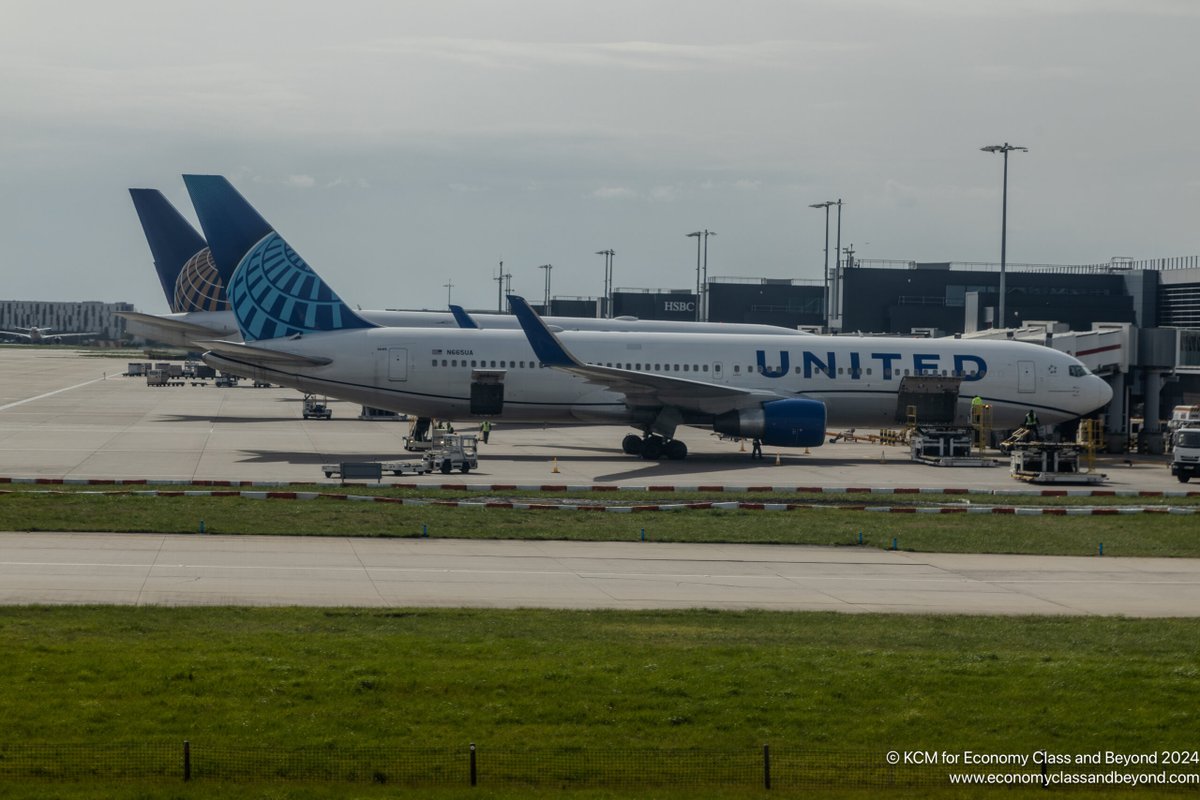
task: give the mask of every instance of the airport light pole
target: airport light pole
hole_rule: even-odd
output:
[[[841,306],[840,300],[841,280],[842,276],[841,265],[841,221],[843,201],[839,198],[836,202],[837,208],[837,215],[835,257],[834,273],[831,287],[833,292],[833,314],[830,316],[836,316]]]
[[[697,231],[685,235],[689,238],[695,237],[697,240],[697,256],[696,279],[696,302],[695,317],[696,321],[700,321],[700,303],[699,299],[700,295],[701,256],[701,243],[702,231]]]
[[[540,269],[545,270],[545,297],[543,314],[548,315],[550,311],[551,281],[551,271],[553,268],[553,264],[546,264],[538,267]]]
[[[445,284],[443,284],[443,287],[447,288],[447,304],[449,305],[451,302],[451,292],[454,285],[452,280],[450,280]]]
[[[697,238],[697,279],[696,302],[696,321],[707,320],[706,300],[707,268],[707,237],[718,235],[714,232],[705,229],[685,235],[689,238],[693,237]],[[703,249],[703,266],[702,268],[701,254]],[[701,239],[703,239],[703,248],[701,246]]]
[[[825,210],[825,232],[824,255],[824,292],[825,290],[824,303],[825,329],[828,333],[830,318],[830,301],[829,294],[830,288],[828,260],[829,238],[829,208],[839,203],[834,201],[827,201],[819,203],[810,204],[810,208]]]
[[[981,151],[1003,154],[1002,225],[1000,281],[999,286],[999,316],[998,325],[994,324],[994,327],[1006,328],[1006,234],[1008,153],[1014,150],[1028,152],[1028,148],[1020,146],[1013,146],[1006,142],[1002,145],[994,145],[982,147]]]
[[[612,261],[616,251],[610,248],[596,252],[596,254],[605,255],[605,271],[603,297],[604,308],[602,316],[607,319],[612,317],[611,301],[612,283]]]
[[[707,270],[707,243],[708,237],[717,235],[716,232],[709,231],[705,228],[704,233],[704,251],[701,301],[703,314],[702,321],[708,321],[709,312],[708,303]]]
[[[498,300],[497,313],[503,313],[504,284],[506,279],[511,280],[512,275],[504,273],[503,261],[500,261],[498,274],[494,279],[498,284]]]

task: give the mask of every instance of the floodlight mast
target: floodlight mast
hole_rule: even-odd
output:
[[[498,300],[497,313],[503,313],[504,309],[505,283],[506,280],[511,281],[512,275],[504,272],[504,263],[501,259],[499,263],[499,269],[498,274],[494,279],[498,284]],[[511,294],[511,284],[509,284],[510,289]]]
[[[612,260],[615,255],[615,251],[611,248],[595,252],[596,254],[605,256],[605,266],[604,289],[603,301],[604,305],[602,317],[607,318],[612,318]]]
[[[553,264],[545,264],[538,267],[540,269],[545,270],[545,290],[544,309],[543,314],[550,315],[551,291],[551,271],[553,268]]]
[[[1007,328],[1006,313],[1006,234],[1008,156],[1009,152],[1014,151],[1028,152],[1028,148],[1021,146],[1014,146],[1006,142],[1002,145],[994,145],[982,147],[981,151],[993,153],[1001,153],[1003,157],[1002,221],[1001,262],[999,291],[998,328]],[[995,323],[993,327],[997,327]]]
[[[696,321],[707,320],[706,296],[707,292],[707,240],[709,236],[716,236],[716,232],[705,229],[687,234],[688,238],[697,237],[697,277],[696,300]],[[701,240],[703,240],[703,269],[701,259]]]
[[[824,327],[825,333],[830,331],[830,299],[829,295],[830,289],[828,254],[829,244],[829,208],[834,205],[840,205],[840,201],[825,201],[820,203],[810,204],[810,208],[825,210],[825,232],[824,255],[824,294],[823,301],[825,322]]]

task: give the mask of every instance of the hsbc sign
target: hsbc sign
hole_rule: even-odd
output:
[[[613,304],[615,315],[627,315],[641,319],[680,320],[695,320],[699,306],[698,297],[690,292],[673,291],[651,292],[640,292],[631,291],[614,293]]]

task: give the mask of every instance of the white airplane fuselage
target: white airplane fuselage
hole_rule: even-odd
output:
[[[900,384],[906,376],[960,377],[957,418],[967,422],[970,402],[977,395],[992,407],[993,423],[998,428],[1016,427],[1033,408],[1044,425],[1062,422],[1096,411],[1111,399],[1111,388],[1069,355],[1045,347],[1012,341],[826,336],[783,337],[708,333],[608,333],[567,331],[558,334],[565,346],[582,362],[700,382],[818,400],[825,403],[828,427],[894,425]],[[417,416],[454,420],[493,418],[546,422],[588,421],[639,424],[645,421],[646,410],[636,408],[624,395],[559,369],[541,366],[522,331],[454,329],[374,328],[319,333],[252,343],[254,347],[331,361],[323,366],[246,363],[231,355],[205,354],[210,365],[266,381]],[[482,375],[503,383],[503,410],[498,414],[471,414],[472,383]],[[694,409],[684,414],[684,424],[708,424],[712,416]]]
[[[166,344],[189,347],[201,339],[219,339],[240,340],[240,332],[233,311],[192,311],[162,315],[124,314],[132,323],[130,330]],[[769,325],[748,323],[713,323],[621,318],[607,319],[580,317],[544,317],[547,324],[563,330],[590,330],[644,332],[713,332],[765,335],[808,336],[801,331]],[[451,312],[364,310],[357,312],[365,319],[379,326],[448,329],[460,329]],[[520,326],[513,314],[475,313],[470,316],[484,329],[520,330]]]

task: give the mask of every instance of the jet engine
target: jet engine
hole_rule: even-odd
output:
[[[757,438],[765,444],[774,446],[803,447],[819,446],[823,443],[826,423],[826,411],[824,403],[809,399],[786,399],[767,402],[757,409],[749,409],[727,412],[716,417],[712,428],[719,433],[744,438]]]

